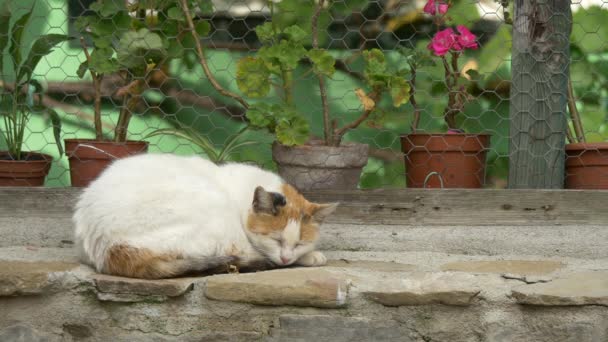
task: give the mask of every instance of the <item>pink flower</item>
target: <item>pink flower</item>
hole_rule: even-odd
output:
[[[455,50],[472,49],[477,49],[478,47],[476,40],[477,37],[472,33],[463,25],[457,25],[457,29],[460,34],[456,38],[456,45],[461,48]]]
[[[437,56],[443,56],[452,49],[453,49],[456,42],[457,37],[454,32],[451,28],[447,28],[447,29],[437,32],[427,47],[430,50]]]
[[[444,3],[440,0],[438,0],[438,2],[436,5],[435,0],[429,0],[424,7],[423,11],[428,14],[432,15],[436,15],[438,10],[438,12],[443,15],[447,13],[449,5]]]

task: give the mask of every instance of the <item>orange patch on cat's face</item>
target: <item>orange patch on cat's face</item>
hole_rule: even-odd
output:
[[[273,215],[262,213],[257,213],[251,212],[248,217],[247,228],[251,231],[255,233],[266,235],[283,230],[287,225],[290,220],[300,222],[300,239],[303,241],[313,242],[318,238],[319,230],[319,226],[312,218],[314,212],[318,209],[319,205],[308,201],[294,188],[287,184],[282,185],[282,192],[286,199],[286,206],[279,208],[277,215]]]

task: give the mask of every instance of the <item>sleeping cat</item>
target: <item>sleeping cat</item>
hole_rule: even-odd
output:
[[[336,209],[337,204],[318,204],[309,202],[295,189],[275,174],[250,165],[231,163],[219,166],[200,157],[184,157],[166,154],[143,154],[116,161],[84,190],[77,203],[74,216],[76,243],[82,255],[83,261],[102,273],[137,278],[165,278],[220,269],[226,270],[229,265],[244,269],[270,265],[280,267],[289,265],[320,266],[326,263],[325,255],[315,249],[321,222]]]

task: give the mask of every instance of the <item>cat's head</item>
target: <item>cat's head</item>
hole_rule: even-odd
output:
[[[253,246],[275,264],[283,266],[290,265],[302,256],[313,250],[319,237],[319,227],[323,220],[336,209],[338,203],[326,204],[310,203],[296,190],[292,186],[285,184],[281,193],[267,191],[260,186],[255,189],[252,208],[248,217],[247,227],[249,239]]]

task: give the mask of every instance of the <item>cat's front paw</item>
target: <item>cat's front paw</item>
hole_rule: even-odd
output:
[[[325,255],[322,253],[318,251],[313,251],[311,252],[306,254],[299,258],[296,263],[299,265],[308,267],[321,266],[325,265],[327,263],[327,259]]]

